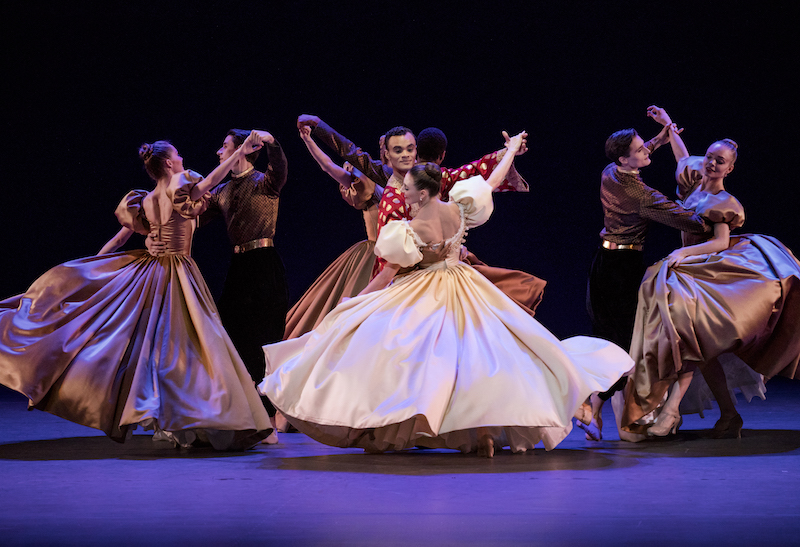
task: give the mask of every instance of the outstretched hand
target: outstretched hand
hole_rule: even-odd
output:
[[[261,134],[253,129],[242,145],[242,150],[244,155],[247,155],[263,147],[263,138]]]
[[[516,155],[521,155],[528,151],[526,138],[527,140],[528,132],[523,131],[513,137],[509,137],[509,134],[505,131],[502,132],[505,142],[505,146],[508,150]]]

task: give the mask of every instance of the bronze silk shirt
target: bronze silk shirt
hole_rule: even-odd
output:
[[[686,209],[669,199],[660,192],[644,184],[639,174],[621,172],[616,164],[612,163],[604,169],[601,178],[601,201],[604,213],[604,227],[600,234],[601,238],[620,245],[627,244],[642,245],[645,240],[649,222],[654,221],[670,226],[685,232],[701,234],[709,229],[701,217],[691,210]]]
[[[274,238],[277,219],[280,193],[287,180],[287,159],[277,140],[263,148],[267,153],[269,164],[265,173],[254,169],[241,176],[231,176],[230,180],[219,185],[213,190],[208,209],[201,217],[201,223],[205,224],[214,218],[221,215],[225,221],[230,242],[233,246],[240,245],[253,240],[264,238]]]

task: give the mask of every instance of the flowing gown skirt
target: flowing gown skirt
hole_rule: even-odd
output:
[[[676,267],[670,268],[662,261],[649,268],[640,287],[639,302],[631,353],[637,363],[627,388],[623,425],[635,432],[644,432],[646,424],[630,425],[659,407],[665,394],[686,362],[702,363],[725,354],[721,360],[725,369],[746,363],[754,371],[768,379],[778,374],[792,378],[798,377],[798,361],[800,357],[800,264],[790,251],[775,238],[747,233],[737,237],[729,248],[718,253],[690,257]],[[750,383],[748,376],[726,369],[727,376],[734,381],[737,376]],[[757,386],[750,394],[758,394]]]
[[[288,313],[286,319],[285,339],[296,338],[317,327],[328,313],[335,308],[342,298],[356,296],[370,281],[376,258],[374,253],[375,241],[365,240],[352,246],[336,259],[315,281]]]
[[[405,449],[415,446],[444,447],[469,451],[476,450],[477,427],[488,427],[496,441],[520,452],[542,441],[546,449],[553,449],[571,430],[571,419],[578,406],[591,392],[605,390],[633,365],[625,351],[607,341],[579,336],[561,342],[473,268],[460,264],[449,268],[419,270],[396,280],[389,288],[349,300],[332,311],[317,329],[301,337],[265,347],[268,375],[259,387],[296,428],[321,442],[338,447],[354,446],[376,451]]]
[[[220,322],[214,302],[192,258],[180,254],[154,258],[142,250],[74,260],[55,267],[38,279],[25,294],[0,302],[0,383],[28,396],[31,405],[74,422],[102,430],[115,440],[124,440],[128,427],[139,423],[179,434],[204,429],[215,448],[243,448],[263,438],[271,425],[251,379]]]

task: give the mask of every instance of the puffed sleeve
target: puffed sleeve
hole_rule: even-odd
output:
[[[372,201],[375,190],[376,184],[368,178],[353,177],[353,182],[349,187],[339,186],[340,193],[343,199],[351,206],[359,210],[366,209]]]
[[[147,196],[148,192],[144,190],[132,190],[123,198],[116,209],[115,214],[121,225],[138,233],[146,235],[150,232],[150,226],[148,220],[146,219],[142,205],[143,199]]]
[[[416,243],[413,230],[410,227],[408,221],[403,221],[394,220],[387,223],[382,229],[378,237],[375,247],[375,254],[390,263],[396,264],[402,267],[409,267],[414,265],[421,261],[423,256]]]
[[[702,178],[702,169],[703,157],[697,156],[689,156],[679,160],[676,168],[677,194],[680,199],[684,199],[690,195],[693,190],[700,182]]]
[[[481,225],[487,221],[493,212],[492,189],[490,185],[480,176],[475,176],[470,178],[457,182],[450,191],[450,198],[451,200],[464,206],[465,220],[466,226],[470,228]]]
[[[173,208],[182,216],[189,219],[197,217],[205,211],[208,207],[211,194],[207,192],[196,200],[192,200],[191,195],[192,190],[197,184],[203,180],[203,177],[194,171],[189,170],[175,174],[171,182],[171,186],[175,188],[173,195]]]
[[[732,231],[744,225],[745,216],[744,209],[740,202],[733,196],[727,192],[723,191],[715,195],[709,195],[703,207],[698,212],[711,223],[728,223]]]

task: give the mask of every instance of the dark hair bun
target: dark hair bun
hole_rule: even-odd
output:
[[[442,175],[440,166],[433,162],[429,162],[425,164],[425,173],[435,181],[440,184],[441,182]]]
[[[153,148],[151,144],[144,143],[139,149],[139,157],[145,162],[150,159],[153,153]]]

